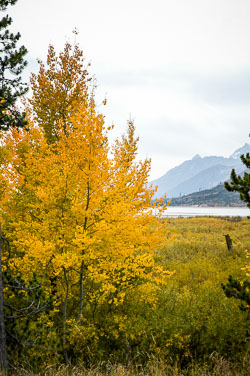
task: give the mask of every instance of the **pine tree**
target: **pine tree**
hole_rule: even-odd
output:
[[[228,281],[226,285],[223,284],[221,285],[227,297],[229,298],[233,297],[240,300],[241,302],[239,308],[244,311],[250,312],[250,282],[249,280],[245,280],[241,282],[236,279],[235,279],[230,275],[228,279]]]
[[[237,177],[235,170],[233,169],[231,173],[231,182],[225,182],[224,185],[227,190],[231,192],[236,191],[240,193],[240,199],[245,202],[246,202],[248,207],[250,208],[250,193],[249,195],[250,187],[250,174],[247,172],[245,172],[243,177],[242,178],[239,174]],[[250,169],[250,154],[246,152],[246,155],[241,155],[241,159],[244,165],[249,169]]]
[[[10,126],[23,127],[26,123],[24,113],[20,113],[15,106],[16,100],[27,92],[27,86],[21,82],[21,78],[20,74],[27,63],[24,59],[24,56],[27,52],[26,48],[22,46],[17,50],[16,45],[20,37],[20,33],[15,34],[11,33],[8,29],[12,22],[12,19],[7,15],[0,20],[0,130],[8,130]],[[0,231],[0,370],[7,373],[7,360],[5,334],[3,291],[2,264],[2,258],[1,245],[2,237]],[[14,5],[17,0],[0,0],[0,11],[5,11],[9,5]]]
[[[231,276],[229,276],[228,281],[226,285],[222,284],[222,288],[224,291],[226,296],[229,298],[233,297],[241,301],[239,308],[244,311],[248,311],[248,319],[249,317],[249,311],[250,295],[249,291],[250,283],[249,278],[242,281],[235,279]],[[231,183],[225,182],[224,185],[227,190],[231,192],[235,191],[240,193],[240,199],[247,203],[248,208],[250,208],[250,197],[249,193],[250,187],[250,173],[245,172],[242,178],[239,174],[237,177],[235,170],[233,169],[231,173]],[[250,154],[246,152],[246,155],[241,155],[241,159],[244,165],[250,170]],[[249,265],[246,265],[245,271],[247,271],[246,275],[249,277]],[[249,336],[248,332],[246,336]]]
[[[20,127],[24,127],[26,123],[25,118],[25,113],[19,111],[16,107],[16,102],[18,98],[26,93],[28,89],[26,84],[22,83],[21,78],[21,74],[24,68],[27,64],[27,61],[23,60],[28,50],[23,46],[17,49],[16,45],[20,38],[20,33],[15,34],[11,33],[8,29],[12,22],[12,18],[7,15],[0,20],[0,97],[0,129],[5,131],[9,129],[10,126]],[[0,0],[0,10],[4,12],[9,5],[14,5],[18,0]]]

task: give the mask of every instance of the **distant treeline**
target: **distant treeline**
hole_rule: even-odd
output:
[[[178,206],[183,206],[200,205],[214,207],[224,207],[228,206],[237,207],[246,207],[245,203],[239,199],[239,194],[235,192],[229,192],[223,187],[225,186],[221,184],[213,188],[192,193],[184,196],[172,198],[167,198],[163,201],[166,202],[171,201],[171,205]]]

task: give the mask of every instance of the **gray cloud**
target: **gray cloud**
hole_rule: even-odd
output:
[[[218,69],[214,71],[206,71],[206,68],[197,70],[191,66],[183,66],[179,65],[166,67],[165,69],[153,70],[127,70],[113,71],[105,70],[97,77],[101,84],[110,87],[135,87],[160,88],[164,88],[169,91],[178,92],[203,101],[209,103],[219,105],[227,105],[240,104],[245,105],[250,103],[250,66],[239,67],[232,69]]]
[[[241,104],[243,105],[250,104],[250,65],[249,67],[245,67],[236,71],[237,70],[222,72],[217,72],[213,74],[212,73],[206,75],[205,71],[202,75],[192,77],[193,93],[198,96],[203,100],[209,103],[220,105],[226,105]]]

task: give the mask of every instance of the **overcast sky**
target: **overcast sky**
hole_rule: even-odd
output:
[[[29,64],[26,76],[32,71],[37,71],[36,58],[46,59],[48,46],[51,42],[59,52],[63,48],[66,41],[74,42],[73,29],[77,28],[79,32],[77,40],[86,58],[86,62],[91,62],[91,73],[95,74],[98,85],[98,98],[107,97],[108,105],[104,107],[107,123],[115,123],[115,134],[119,135],[125,131],[128,118],[134,118],[137,134],[140,138],[139,155],[141,159],[149,156],[152,160],[152,179],[160,177],[169,169],[197,154],[202,156],[213,155],[229,156],[233,151],[249,141],[250,99],[250,0],[90,0],[18,0],[15,6],[9,7],[8,12],[13,17],[13,30],[21,32],[22,42],[29,50],[28,59]]]

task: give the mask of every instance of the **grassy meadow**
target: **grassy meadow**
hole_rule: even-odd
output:
[[[90,325],[86,325],[82,333],[77,332],[77,337],[73,335],[71,351],[74,356],[74,364],[61,366],[48,359],[41,373],[24,371],[30,367],[25,363],[15,371],[21,375],[31,375],[40,374],[64,376],[69,375],[111,375],[115,376],[130,375],[177,375],[209,376],[230,375],[249,376],[249,309],[243,311],[239,309],[240,300],[226,297],[221,285],[227,283],[229,275],[241,281],[247,278],[244,268],[249,261],[246,256],[246,251],[250,249],[250,220],[240,218],[215,218],[197,217],[168,219],[166,225],[170,231],[168,237],[175,237],[167,246],[157,252],[156,263],[175,273],[169,277],[167,284],[159,289],[157,302],[143,304],[136,294],[126,301],[123,306],[116,310],[97,315]],[[226,234],[230,234],[234,250],[228,251],[225,239]]]

